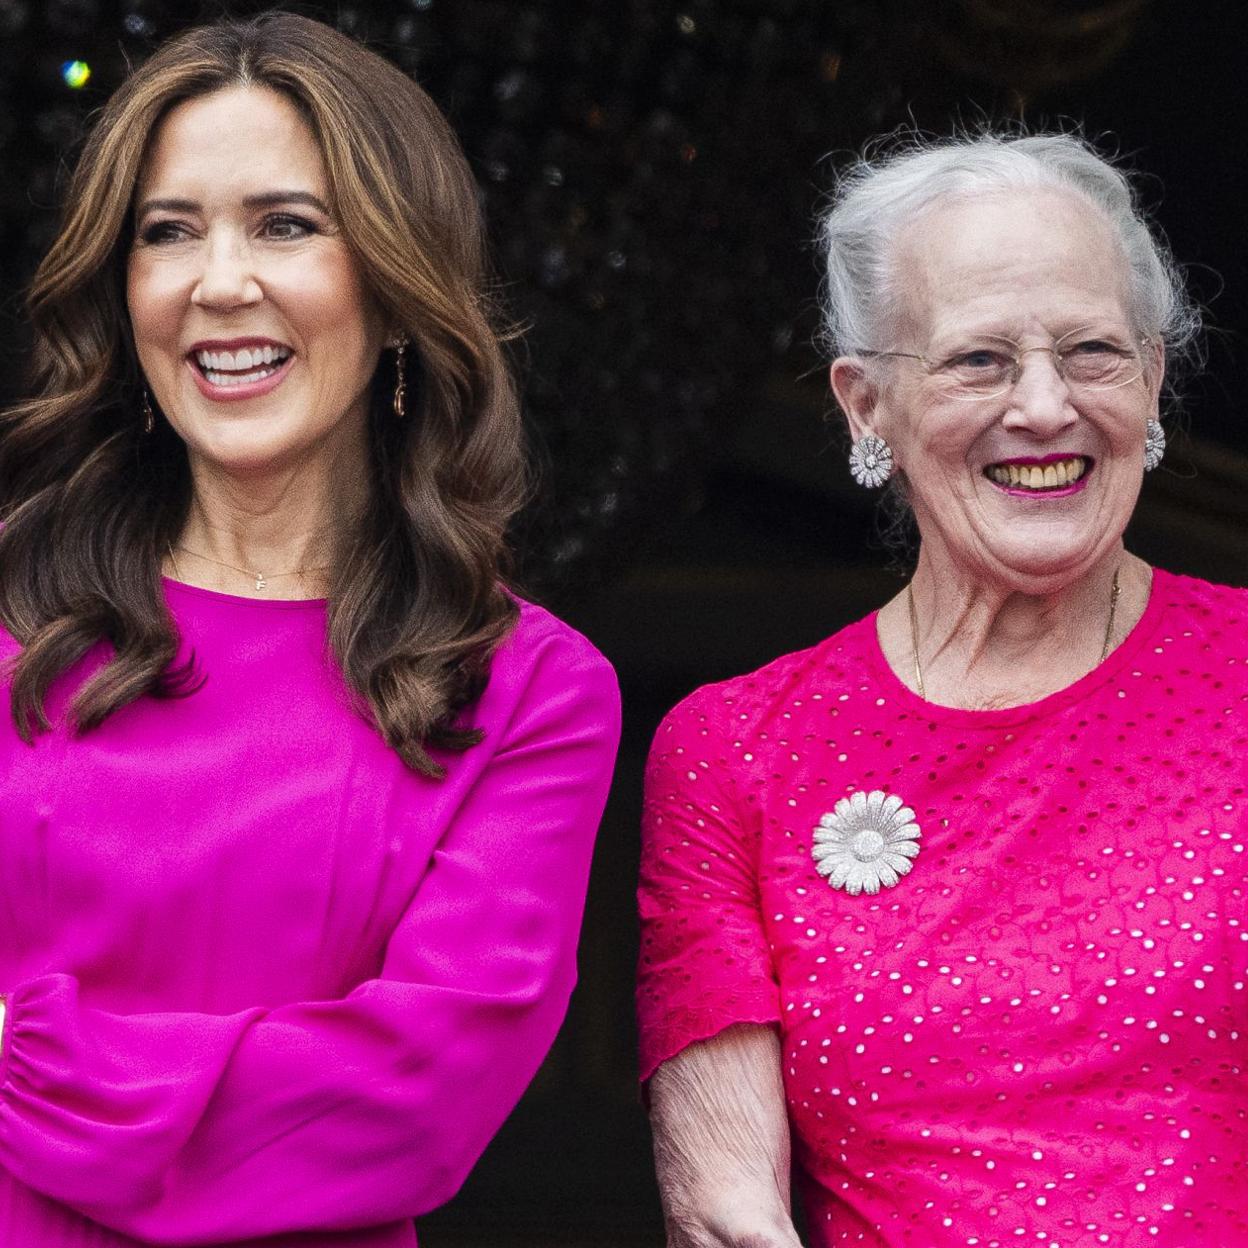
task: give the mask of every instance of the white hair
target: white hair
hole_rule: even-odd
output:
[[[894,243],[906,226],[940,199],[1011,190],[1047,188],[1073,191],[1100,211],[1120,245],[1128,273],[1128,313],[1138,334],[1163,341],[1172,360],[1196,342],[1201,319],[1161,234],[1144,217],[1131,181],[1080,137],[1069,133],[986,132],[933,140],[908,132],[887,137],[862,156],[841,176],[819,227],[819,241],[827,267],[822,291],[824,342],[830,356],[890,348],[886,327],[901,312],[893,260]]]

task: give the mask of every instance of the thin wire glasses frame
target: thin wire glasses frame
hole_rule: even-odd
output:
[[[1023,347],[1011,339],[989,335],[940,361],[912,352],[861,350],[855,353],[862,358],[904,358],[922,362],[929,375],[939,379],[951,399],[974,401],[998,397],[1013,388],[1021,378],[1024,355],[1035,352],[1050,353],[1058,376],[1072,389],[1103,391],[1124,387],[1138,380],[1145,372],[1144,355],[1150,340],[1141,336],[1128,347],[1107,337],[1092,334],[1092,327],[1081,327],[1061,336],[1050,346]]]

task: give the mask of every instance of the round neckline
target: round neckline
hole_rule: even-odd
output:
[[[1148,600],[1143,613],[1121,643],[1099,664],[1074,682],[1036,701],[1011,707],[977,709],[945,706],[922,698],[905,684],[888,663],[880,644],[878,632],[878,609],[863,620],[869,631],[867,657],[877,679],[886,688],[888,696],[915,714],[933,722],[985,728],[1008,727],[1053,714],[1079,701],[1115,676],[1133,660],[1156,632],[1172,596],[1169,592],[1172,574],[1153,566]]]
[[[328,604],[328,598],[298,599],[284,599],[280,598],[266,599],[252,598],[189,584],[161,574],[161,580],[166,589],[173,589],[189,595],[210,599],[224,604],[271,609],[300,609],[309,608],[324,609]]]

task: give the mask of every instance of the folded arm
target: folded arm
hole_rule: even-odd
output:
[[[24,1184],[126,1234],[154,1244],[219,1244],[301,1230],[342,1230],[414,1217],[451,1197],[532,1076],[561,1023],[575,976],[575,952],[593,837],[605,799],[618,731],[618,699],[610,669],[595,655],[552,655],[557,671],[543,695],[520,708],[447,831],[386,950],[382,972],[341,999],[294,1003],[225,1015],[185,1012],[122,1015],[87,1006],[73,976],[50,974],[16,985],[9,994],[7,1035],[0,1065],[0,1164]]]

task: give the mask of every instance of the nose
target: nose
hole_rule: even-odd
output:
[[[1054,354],[1049,349],[1035,348],[1020,354],[1018,379],[1009,394],[1009,405],[1002,422],[1007,428],[1030,431],[1039,438],[1052,437],[1076,422],[1079,414],[1073,403],[1070,388],[1059,372]]]
[[[202,253],[203,263],[191,296],[193,304],[217,310],[226,310],[258,303],[264,296],[252,268],[250,249],[244,240],[222,231],[208,236]]]

